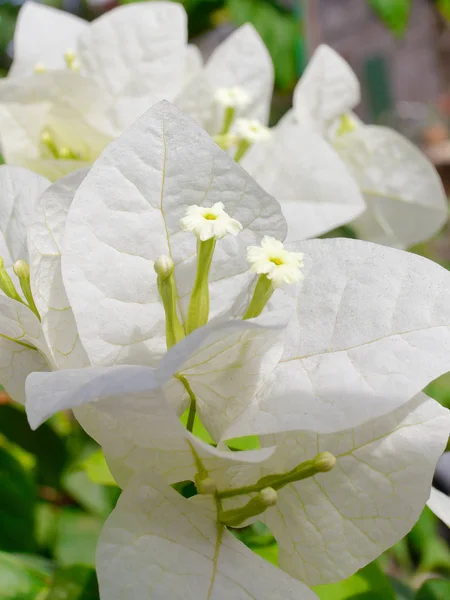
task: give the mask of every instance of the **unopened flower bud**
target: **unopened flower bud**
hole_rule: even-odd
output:
[[[162,255],[154,262],[154,269],[158,276],[163,280],[167,279],[172,273],[174,269],[174,263],[171,257],[166,255]]]
[[[323,452],[318,454],[314,461],[316,469],[320,472],[326,472],[332,470],[336,464],[337,461],[335,456],[328,452]]]
[[[268,507],[273,506],[277,503],[278,497],[277,491],[270,487],[266,487],[268,488],[265,488],[259,492],[259,497],[261,501],[264,505]]]
[[[30,268],[27,262],[23,260],[19,260],[15,262],[13,266],[13,270],[16,275],[19,279],[29,279],[30,277]]]

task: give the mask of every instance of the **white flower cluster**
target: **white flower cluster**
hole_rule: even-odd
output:
[[[450,421],[448,411],[420,392],[425,385],[449,368],[450,306],[434,299],[450,296],[450,273],[420,256],[356,240],[326,239],[283,245],[288,229],[279,204],[266,193],[196,124],[166,101],[153,107],[104,152],[88,172],[70,174],[54,184],[20,167],[0,166],[0,246],[0,380],[13,398],[24,403],[33,428],[57,411],[72,408],[85,429],[97,440],[123,493],[99,540],[97,567],[101,598],[109,600],[128,593],[143,599],[152,585],[154,599],[167,599],[175,588],[188,600],[222,600],[224,592],[238,598],[241,589],[261,600],[274,597],[315,599],[309,586],[345,578],[399,540],[414,524],[429,496],[434,467],[448,440]],[[227,529],[261,519],[275,536],[279,547],[279,570],[265,563],[231,535]],[[260,447],[245,451],[230,451],[226,440],[257,435]],[[194,481],[199,495],[188,500],[170,486],[186,480]],[[199,420],[218,446],[206,444],[192,433]],[[178,419],[187,410],[186,428]]]
[[[345,118],[359,99],[359,86],[348,66],[330,48],[320,47],[296,90],[293,111],[274,129],[267,129],[273,74],[268,53],[253,28],[244,25],[218,48],[205,66],[186,43],[185,13],[176,2],[141,3],[119,7],[91,24],[29,1],[20,12],[13,71],[0,85],[1,143],[9,166],[0,166],[0,381],[13,399],[24,404],[33,428],[59,410],[70,409],[101,447],[123,494],[103,530],[96,557],[101,600],[129,597],[162,600],[182,595],[185,600],[317,598],[310,586],[344,579],[393,545],[411,529],[429,497],[434,466],[447,445],[450,429],[450,413],[420,391],[449,368],[450,346],[450,272],[419,256],[365,241],[345,239],[306,239],[362,216],[356,225],[367,238],[402,247],[433,233],[443,221],[444,197],[431,166],[403,138],[384,128],[368,127]],[[265,522],[279,545],[279,569],[271,566],[241,544],[228,530],[257,521]],[[398,211],[373,211],[374,197],[401,204],[401,220],[392,222]],[[194,481],[198,494],[186,500],[171,485],[184,481]],[[50,20],[55,39],[33,26],[41,13]],[[126,33],[133,29],[143,55],[133,57]],[[259,440],[252,450],[236,451],[230,440]],[[192,433],[200,421],[215,443],[210,445]],[[168,101],[150,105],[166,96],[195,117],[204,128]],[[442,498],[433,492],[432,505],[443,515]],[[20,109],[28,116],[22,121],[14,117]]]

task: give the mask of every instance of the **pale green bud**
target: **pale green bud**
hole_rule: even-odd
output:
[[[273,506],[277,503],[278,497],[276,490],[270,487],[266,487],[268,488],[265,488],[259,492],[259,497],[262,503],[263,504],[264,504],[268,507]]]
[[[335,456],[328,452],[323,452],[318,454],[314,460],[315,468],[320,472],[327,472],[331,470],[335,467],[337,461]]]
[[[157,283],[158,289],[164,308],[166,320],[166,342],[168,350],[186,336],[178,316],[177,307],[177,302],[178,296],[174,274],[174,265],[173,261],[170,257],[163,255],[156,260],[154,264],[154,268],[157,275]]]
[[[4,266],[4,261],[2,257],[0,257],[0,288],[6,296],[24,304],[22,299],[18,293],[15,286],[8,273]]]
[[[154,269],[158,276],[163,280],[167,279],[173,272],[174,268],[174,263],[171,257],[166,255],[162,255],[154,262]]]
[[[19,279],[23,278],[27,278],[26,279],[30,278],[30,268],[27,262],[23,260],[19,260],[15,262],[13,266],[13,270],[16,275]]]
[[[29,265],[26,261],[22,260],[17,260],[13,266],[13,270],[16,275],[19,279],[20,284],[21,288],[29,307],[35,314],[40,321],[40,316],[34,300],[31,288],[30,275],[30,269]]]

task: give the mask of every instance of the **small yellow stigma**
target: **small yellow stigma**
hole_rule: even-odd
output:
[[[67,68],[74,71],[79,71],[80,69],[80,65],[77,59],[77,55],[73,49],[67,49],[65,53],[64,52],[64,57],[66,64]]]
[[[37,74],[41,74],[47,71],[47,70],[44,64],[39,62],[35,64],[34,71]]]

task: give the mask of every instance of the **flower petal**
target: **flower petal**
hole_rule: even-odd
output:
[[[136,598],[150,597],[155,600],[177,599],[188,600],[252,600],[256,598],[260,600],[290,599],[315,600],[317,596],[302,583],[293,579],[256,555],[237,540],[224,528],[219,528],[215,520],[214,499],[210,500],[211,506],[209,511],[184,498],[154,476],[147,479],[134,479],[122,494],[115,509],[107,521],[100,537],[97,555],[97,569],[101,596],[116,600],[130,595]]]
[[[69,299],[73,308],[82,342],[93,364],[99,365],[125,363],[153,364],[165,351],[164,315],[157,288],[153,264],[160,255],[171,255],[176,266],[175,270],[182,314],[186,309],[195,274],[195,236],[180,230],[179,221],[190,205],[210,205],[222,200],[228,213],[242,223],[244,229],[236,238],[219,240],[215,251],[210,276],[211,318],[230,308],[233,301],[248,285],[251,277],[246,260],[246,247],[258,243],[265,233],[283,240],[286,226],[279,205],[256,184],[233,160],[220,150],[203,130],[169,103],[160,103],[154,107],[121,137],[110,145],[93,167],[78,191],[69,212],[66,234],[66,248],[63,258],[63,275]]]
[[[232,437],[260,432],[270,433],[292,429],[305,429],[326,433],[358,425],[401,406],[437,377],[448,371],[450,356],[450,273],[437,264],[417,255],[365,242],[345,239],[309,240],[294,247],[304,253],[304,279],[293,292],[296,308],[288,327],[283,358],[275,372],[276,382],[267,398],[258,403],[254,422],[247,413],[228,435]]]
[[[314,457],[318,452],[328,451],[337,457],[337,465],[330,471],[288,486],[279,492],[279,504],[265,513],[264,520],[279,542],[279,566],[312,586],[343,579],[373,560],[405,535],[418,519],[428,498],[436,463],[445,448],[450,430],[449,411],[422,393],[401,408],[357,428],[326,435],[312,433],[271,435],[266,443],[277,444],[277,452],[272,461],[289,468],[294,459],[298,462]]]
[[[272,138],[268,141],[255,144],[240,163],[267,192],[272,194],[280,203],[288,224],[288,232],[287,241],[293,242],[320,235],[352,220],[363,212],[365,204],[357,185],[344,164],[327,142],[309,128],[296,123],[293,118],[288,116],[273,130]]]
[[[78,41],[78,49],[83,70],[111,95],[114,101],[110,116],[120,130],[131,124],[155,103],[163,99],[173,99],[181,89],[183,82],[187,43],[187,33],[186,14],[184,8],[175,3],[165,2],[148,2],[140,4],[118,7],[99,17],[83,32]]]
[[[239,116],[257,119],[264,124],[268,124],[273,87],[274,73],[272,61],[265,45],[257,32],[252,25],[247,23],[232,34],[214,50],[206,65],[206,73],[210,82],[214,89],[241,87],[249,96],[251,101]],[[218,133],[224,116],[220,115],[215,127],[210,126],[212,133]]]
[[[24,168],[4,165],[0,169],[0,238],[2,238],[2,245],[6,246],[10,259],[3,257],[6,267],[10,266],[9,262],[14,262],[20,259],[29,261],[27,237],[27,227],[32,219],[36,203],[43,192],[51,184],[48,180]]]
[[[43,64],[46,69],[60,69],[65,67],[64,52],[69,49],[76,47],[76,42],[79,35],[88,28],[88,23],[84,20],[69,13],[29,0],[23,4],[19,14],[14,35],[14,60],[8,76],[27,75],[32,74],[37,63]]]
[[[432,486],[430,496],[427,505],[438,518],[448,527],[450,527],[450,497],[442,492],[433,487]]]
[[[26,306],[10,298],[0,294],[0,382],[13,399],[21,403],[25,403],[25,379],[30,372],[45,370],[53,366],[52,356],[47,344],[39,321],[33,312]]]
[[[356,76],[346,61],[330,47],[322,44],[316,51],[310,61],[294,92],[294,109],[296,116],[300,123],[305,123],[312,119],[319,131],[325,132],[327,124],[343,114],[353,109],[360,102],[360,87]]]
[[[432,164],[416,147],[400,134],[388,128],[376,126],[363,126],[350,133],[334,138],[334,146],[357,182],[366,201],[368,209],[359,219],[352,224],[360,238],[396,247],[404,248],[428,239],[444,225],[448,217],[447,198],[439,176]]]
[[[223,472],[231,465],[251,463],[267,459],[272,453],[272,448],[238,453],[224,452],[202,442],[186,431],[168,401],[176,392],[182,397],[183,389],[179,381],[171,378],[173,370],[162,364],[160,369],[124,365],[115,367],[68,370],[46,373],[32,373],[27,380],[27,414],[31,427],[35,428],[59,410],[74,409],[77,416],[81,412],[83,427],[102,447],[112,472],[119,484],[125,486],[130,476],[145,469],[152,469],[163,476],[170,483],[187,479],[193,479],[198,470],[197,459],[201,459],[207,469]]]
[[[64,145],[72,145],[86,153],[86,141],[94,161],[98,154],[111,139],[112,128],[104,113],[111,99],[100,91],[96,84],[87,78],[71,71],[55,71],[48,73],[17,78],[7,78],[0,81],[0,115],[2,126],[0,134],[2,150],[6,163],[33,168],[50,175],[62,176],[68,173],[68,163],[72,163],[73,170],[84,166],[81,161],[48,159],[48,166],[42,158],[41,135],[45,126],[54,126],[56,134],[64,135]],[[85,141],[80,140],[80,130]]]
[[[42,326],[51,349],[56,364],[59,369],[74,368],[87,366],[88,359],[79,339],[74,317],[63,285],[61,269],[61,247],[67,214],[75,192],[88,171],[79,171],[64,178],[51,186],[41,197],[35,208],[34,221],[29,227],[28,234],[30,253],[31,281],[33,296],[41,318]]]

